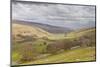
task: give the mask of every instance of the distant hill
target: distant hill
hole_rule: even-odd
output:
[[[13,23],[17,23],[26,25],[38,27],[45,30],[46,31],[52,33],[67,33],[72,31],[72,29],[65,27],[67,28],[63,27],[53,26],[51,25],[39,23],[26,21],[13,20]]]

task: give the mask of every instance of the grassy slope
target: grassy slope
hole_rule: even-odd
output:
[[[50,56],[44,59],[40,59],[32,62],[26,63],[24,64],[40,64],[49,63],[53,63],[66,62],[72,62],[77,61],[75,62],[79,61],[77,62],[82,61],[91,61],[95,60],[95,48],[94,47],[90,48],[92,47],[88,47],[86,48],[80,48],[67,51],[62,52],[64,53],[58,53],[60,54]]]
[[[35,37],[31,35],[36,35],[38,37],[45,37],[43,36],[48,37],[53,35],[41,29],[36,27],[32,27],[25,25],[13,23],[12,26],[12,30],[13,38],[15,35],[15,39],[20,41],[23,39],[21,38],[20,38],[16,35],[19,34],[24,36],[28,36],[26,35],[33,37]],[[17,61],[21,58],[21,54],[20,56],[19,52],[22,46],[24,48],[23,44],[25,44],[23,43],[20,44],[16,42],[13,44],[14,51],[13,49],[12,56],[13,61]],[[38,44],[38,42],[41,43],[41,41],[44,41],[42,40],[40,41],[37,41]],[[26,44],[26,41],[25,43]]]
[[[52,35],[52,34],[49,33],[37,27],[32,27],[25,25],[17,24],[13,23],[12,28],[12,33],[15,37],[17,34],[26,35],[30,35],[28,36],[36,35],[38,37],[44,37],[44,36],[48,37]]]
[[[95,28],[91,29],[90,29],[79,31],[72,32],[67,35],[67,38],[75,38],[80,37],[86,35],[88,35],[92,33],[95,33]]]

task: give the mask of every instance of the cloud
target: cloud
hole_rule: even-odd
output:
[[[93,6],[85,6],[69,5],[56,4],[52,4],[36,3],[27,3],[17,2],[13,2],[12,5],[12,18],[18,20],[23,20],[35,22],[39,23],[43,23],[48,24],[62,26],[66,26],[66,24],[73,23],[81,23],[83,24],[90,23],[90,21],[95,22],[95,7]]]

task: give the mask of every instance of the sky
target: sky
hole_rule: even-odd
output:
[[[35,2],[31,3],[25,2],[27,3],[21,2],[12,2],[12,19],[15,20],[20,20],[29,21],[37,23],[47,24],[56,26],[65,27],[75,28],[89,26],[89,25],[91,26],[95,26],[95,6],[87,6],[77,5],[59,4],[43,3],[39,3]]]

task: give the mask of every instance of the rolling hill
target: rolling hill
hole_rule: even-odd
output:
[[[55,34],[58,33],[67,33],[72,31],[73,30],[67,27],[66,28],[64,27],[60,27],[46,24],[39,23],[26,21],[14,20],[13,19],[13,23],[23,24],[24,25],[28,25],[34,27],[38,27],[46,31],[54,34],[55,32]]]
[[[28,38],[28,37],[33,38],[31,37],[36,38],[48,37],[52,36],[52,34],[45,31],[44,30],[37,27],[33,27],[26,25],[19,24],[13,23],[12,26],[12,34],[14,39],[17,40],[25,39],[25,37]]]
[[[81,29],[76,31],[70,32],[71,33],[67,34],[67,38],[76,38],[81,37],[88,36],[89,38],[94,37],[95,40],[96,33],[95,35],[96,30],[94,26],[93,28],[89,28]]]

